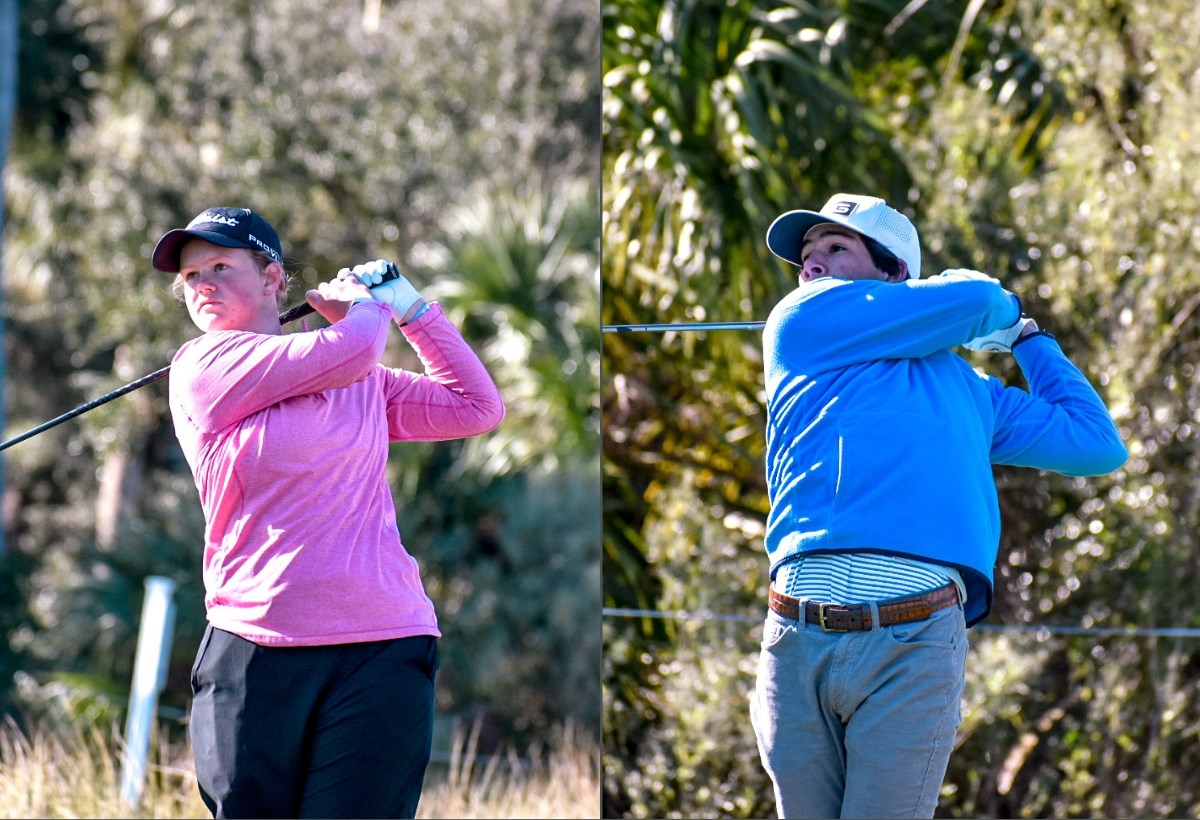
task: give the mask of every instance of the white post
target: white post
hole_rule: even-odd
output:
[[[121,796],[130,807],[137,807],[141,798],[146,774],[151,731],[157,711],[158,696],[165,684],[174,624],[175,608],[173,597],[176,582],[166,577],[152,576],[145,579],[146,590],[139,631],[125,733],[125,747],[122,771]]]

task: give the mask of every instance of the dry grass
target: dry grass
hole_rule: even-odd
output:
[[[118,739],[95,730],[65,736],[37,728],[27,736],[10,722],[0,727],[0,818],[65,817],[128,818],[204,818],[209,816],[198,794],[187,748],[161,745],[146,782],[141,805],[135,809],[124,802],[120,795],[121,771]]]
[[[598,818],[600,814],[600,755],[598,747],[590,740],[577,737],[572,726],[564,727],[550,752],[535,748],[523,760],[514,753],[481,759],[476,757],[477,726],[468,734],[456,733],[448,769],[444,775],[428,777],[418,812],[419,818],[563,818]]]
[[[85,818],[209,818],[197,791],[189,752],[184,744],[159,744],[139,807],[130,807],[120,799],[120,739],[95,730],[66,737],[37,728],[27,736],[11,723],[0,725],[0,818],[64,817]],[[483,759],[475,758],[476,733],[456,735],[448,768],[431,767],[418,815],[422,818],[599,818],[600,794],[599,750],[592,740],[577,737],[568,726],[549,753],[531,750],[524,761],[514,754]]]

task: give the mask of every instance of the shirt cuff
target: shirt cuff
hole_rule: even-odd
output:
[[[414,322],[426,313],[429,310],[430,304],[427,300],[408,321],[398,325],[403,327]]]

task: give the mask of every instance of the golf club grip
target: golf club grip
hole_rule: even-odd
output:
[[[287,324],[315,312],[314,308],[305,301],[287,310],[278,317],[281,324]],[[400,272],[394,263],[389,262],[384,272],[382,280],[374,285],[368,286],[373,288],[400,277]]]

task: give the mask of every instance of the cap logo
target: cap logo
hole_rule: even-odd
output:
[[[205,213],[193,220],[188,226],[188,229],[198,224],[211,223],[217,223],[232,226],[236,226],[239,224],[237,219],[217,213]]]
[[[278,253],[268,244],[252,234],[248,234],[248,239],[260,247],[265,252],[274,259],[278,259],[279,257]]]
[[[834,203],[829,209],[832,214],[847,217],[851,216],[858,208],[859,204],[852,201],[845,200]]]

